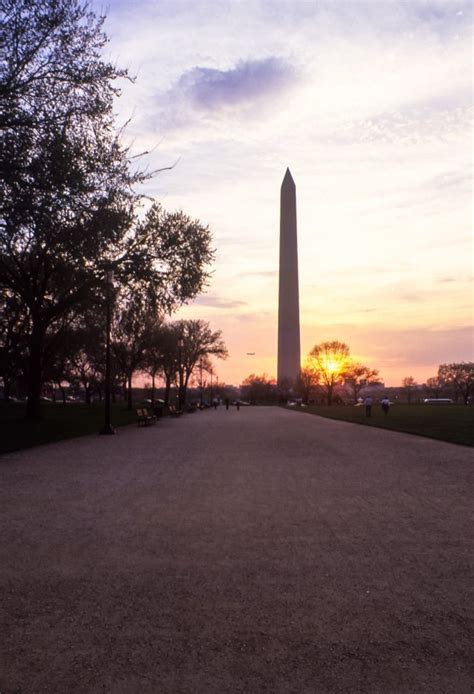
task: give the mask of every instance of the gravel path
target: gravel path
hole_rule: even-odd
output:
[[[317,693],[355,692],[472,694],[474,687],[472,660],[472,451],[462,446],[270,408],[243,408],[239,411],[221,409],[160,421],[155,427],[122,429],[116,437],[88,437],[0,457],[1,592],[0,694],[48,692],[95,693],[219,694],[224,692]]]

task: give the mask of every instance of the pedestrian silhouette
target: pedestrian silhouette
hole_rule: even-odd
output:
[[[368,396],[367,396],[364,401],[365,407],[366,416],[369,417],[371,416],[372,407],[373,401],[372,402],[372,397]]]

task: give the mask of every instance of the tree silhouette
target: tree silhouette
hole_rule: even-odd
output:
[[[461,395],[465,404],[467,405],[472,394],[474,394],[474,362],[460,362],[440,365],[438,371],[438,378],[447,385],[452,385]]]
[[[379,371],[376,369],[372,369],[362,364],[353,362],[348,365],[344,378],[345,384],[351,393],[354,403],[357,403],[360,393],[365,386],[372,384],[377,383],[379,378]]]
[[[319,375],[321,387],[326,396],[328,406],[332,405],[335,387],[343,382],[347,374],[350,363],[350,349],[346,344],[338,341],[326,341],[322,343],[314,346],[309,355],[309,359],[311,366]]]
[[[406,394],[407,402],[410,403],[412,399],[413,390],[416,388],[417,384],[415,380],[412,376],[408,376],[403,379],[402,384]]]
[[[48,349],[61,342],[62,336],[94,303],[100,312],[104,292],[103,281],[106,270],[113,266],[117,283],[130,287],[154,308],[169,312],[198,293],[207,281],[206,265],[213,259],[209,229],[180,212],[167,213],[155,204],[142,219],[135,185],[147,177],[132,168],[127,149],[123,147],[114,128],[113,99],[119,93],[114,82],[127,74],[101,58],[106,39],[102,29],[103,18],[98,18],[79,0],[4,0],[2,79],[2,103],[0,160],[2,169],[0,188],[0,289],[24,306],[27,321],[24,326],[24,368],[28,392],[27,417],[38,418],[42,383],[49,358]]]

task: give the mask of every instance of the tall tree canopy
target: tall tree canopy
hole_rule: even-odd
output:
[[[180,212],[169,214],[154,204],[142,220],[135,221],[139,199],[134,186],[146,177],[132,169],[127,149],[122,146],[114,127],[113,101],[119,92],[115,81],[128,75],[102,59],[102,50],[107,40],[102,28],[104,17],[96,17],[86,3],[75,0],[0,0],[3,16],[2,37],[5,49],[1,61],[0,93],[2,97],[0,159],[0,281],[4,312],[10,300],[17,299],[25,308],[26,374],[28,389],[28,416],[38,416],[43,372],[47,365],[47,344],[53,345],[93,302],[101,301],[103,274],[112,264],[117,281],[132,288],[153,306],[169,312],[199,292],[208,278],[205,267],[212,259],[209,229]]]

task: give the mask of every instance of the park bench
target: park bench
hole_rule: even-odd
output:
[[[168,405],[168,407],[169,415],[173,417],[177,417],[183,414],[183,412],[181,409],[177,409],[175,405]]]
[[[149,414],[147,409],[143,408],[141,409],[137,409],[136,411],[138,419],[138,426],[147,426],[150,424],[156,423],[157,419],[155,415]]]

